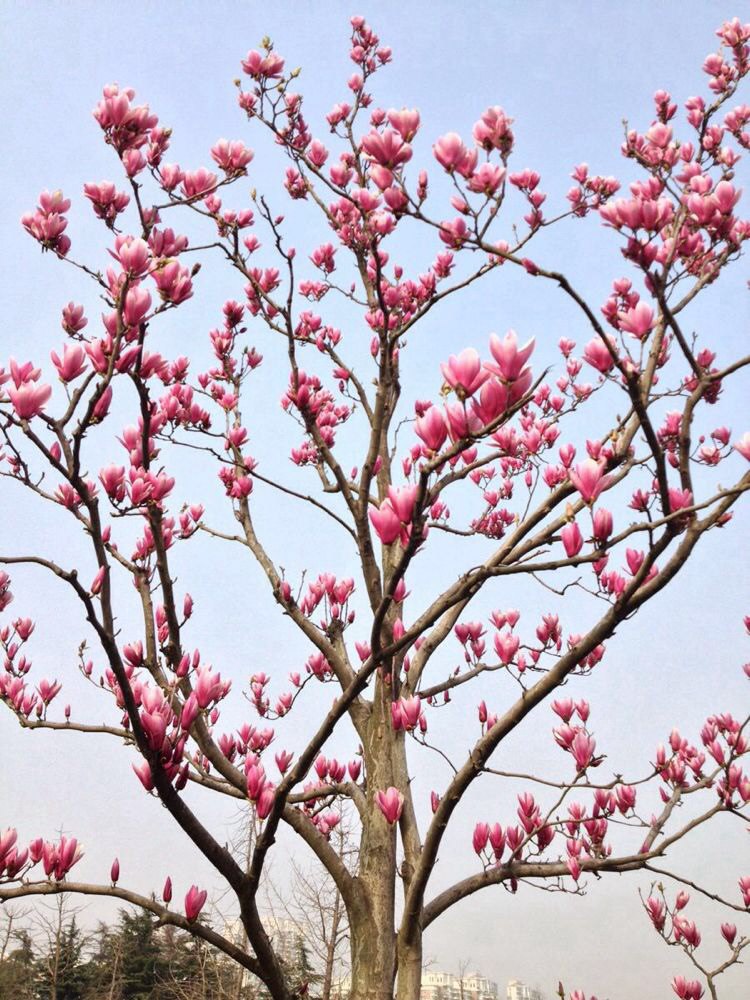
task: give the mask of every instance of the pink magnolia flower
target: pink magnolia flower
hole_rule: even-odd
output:
[[[699,1000],[704,994],[703,988],[698,980],[687,981],[683,975],[678,975],[673,978],[671,985],[674,992],[681,1000]]]
[[[143,154],[139,149],[132,148],[124,151],[122,155],[122,162],[128,177],[133,178],[145,168],[147,162]]]
[[[693,497],[692,493],[689,489],[684,490],[674,487],[670,487],[668,491],[669,503],[670,512],[674,513],[679,510],[692,506],[693,502]]]
[[[131,766],[144,787],[149,792],[153,790],[154,786],[153,779],[150,767],[147,761],[144,760]]]
[[[467,348],[457,356],[451,355],[446,363],[441,363],[441,371],[447,383],[461,394],[470,397],[489,377],[489,373],[482,368],[481,360],[477,351],[473,348]]]
[[[490,828],[488,824],[484,822],[478,822],[475,827],[472,839],[473,848],[478,855],[481,855],[488,843],[490,834]]]
[[[469,152],[458,133],[450,132],[439,138],[433,146],[433,152],[436,158],[446,171],[451,172],[457,170],[465,176],[471,173],[477,161],[477,155],[475,150]]]
[[[61,190],[58,189],[52,192],[45,190],[40,193],[39,198],[38,210],[45,214],[49,214],[53,213],[62,214],[66,212],[70,209],[71,203],[70,199],[65,198]]]
[[[252,801],[257,802],[263,789],[267,783],[267,779],[263,769],[262,764],[258,763],[256,758],[253,755],[250,763],[246,765],[246,781],[248,796]]]
[[[392,508],[403,524],[407,524],[411,522],[415,505],[417,490],[417,486],[409,485],[397,489],[391,485],[388,489],[388,498]]]
[[[600,337],[595,337],[584,347],[583,357],[590,365],[602,373],[606,373],[610,371],[614,365],[614,361],[611,353]]]
[[[113,390],[112,385],[109,385],[99,398],[92,412],[92,417],[97,421],[101,421],[107,416],[113,395]]]
[[[17,831],[13,828],[7,828],[6,830],[0,833],[0,866],[4,858],[13,849],[17,839]]]
[[[70,302],[62,309],[62,325],[64,330],[70,334],[79,332],[86,326],[88,321],[84,315],[84,306]]]
[[[584,732],[578,732],[574,738],[570,747],[570,751],[574,758],[579,772],[584,771],[590,764],[593,756],[596,744],[594,738],[586,735]]]
[[[642,300],[633,307],[618,314],[618,326],[623,331],[629,333],[637,339],[642,340],[648,335],[653,327],[654,315],[653,310]]]
[[[528,359],[531,355],[535,347],[535,338],[530,339],[526,344],[519,348],[517,334],[511,329],[502,340],[494,333],[490,338],[490,350],[496,363],[489,362],[485,363],[485,368],[507,381],[513,381],[519,378]]]
[[[255,802],[256,808],[256,812],[258,819],[263,820],[269,816],[273,807],[275,796],[275,787],[270,783],[266,783],[260,792]]]
[[[157,751],[161,751],[164,746],[168,720],[164,715],[157,711],[153,712],[141,711],[140,716],[141,724],[149,742],[150,747]]]
[[[270,52],[265,56],[255,50],[251,50],[241,63],[244,73],[256,79],[276,79],[282,75],[284,66],[284,59],[274,52]]]
[[[206,709],[212,702],[220,700],[225,695],[227,688],[219,673],[214,673],[208,665],[197,669],[194,685],[194,692],[199,708]]]
[[[102,219],[111,227],[117,216],[126,208],[130,201],[129,196],[124,192],[117,191],[113,182],[103,181],[98,184],[92,183],[84,184],[84,194],[91,202],[97,217]]]
[[[100,593],[106,572],[106,566],[101,566],[96,573],[90,586],[90,593],[95,596]]]
[[[734,449],[742,455],[746,459],[750,462],[750,431],[744,433],[740,439],[734,443]]]
[[[440,450],[446,439],[448,431],[444,414],[440,407],[430,406],[424,414],[415,420],[415,431],[430,451],[436,452]]]
[[[505,834],[500,824],[496,823],[490,828],[489,835],[489,841],[495,855],[496,862],[500,860],[504,851],[505,845]]]
[[[451,249],[460,249],[469,234],[469,230],[463,218],[459,217],[452,220],[445,220],[441,222],[439,232],[440,239]]]
[[[574,881],[578,882],[582,871],[580,863],[577,857],[572,855],[567,858],[567,867],[570,874]]]
[[[575,704],[571,698],[564,699],[553,701],[551,706],[553,711],[566,723],[569,722],[575,709]]]
[[[617,807],[624,816],[630,809],[634,808],[636,800],[636,787],[625,785],[618,785],[615,791],[615,796]]]
[[[30,381],[8,390],[9,397],[18,417],[23,420],[30,420],[42,413],[52,393],[51,386]]]
[[[172,898],[172,884],[171,877],[167,876],[164,885],[162,892],[162,898],[164,902],[168,904]]]
[[[151,261],[151,254],[149,246],[143,239],[118,235],[115,240],[115,250],[110,252],[128,274],[140,277],[148,271]]]
[[[182,189],[185,197],[189,199],[196,198],[203,198],[217,187],[217,179],[216,175],[202,167],[195,171],[185,173],[182,183]]]
[[[490,424],[507,410],[511,399],[511,395],[507,385],[496,378],[490,378],[482,386],[478,397],[471,402],[473,411],[484,425]]]
[[[87,357],[84,347],[80,344],[65,343],[63,347],[62,359],[53,351],[50,356],[58,372],[61,381],[66,383],[74,380],[86,369]]]
[[[66,256],[72,241],[63,233],[67,226],[67,220],[63,213],[70,208],[70,200],[65,198],[60,190],[52,192],[44,191],[39,195],[39,203],[35,212],[24,214],[21,219],[22,224],[28,233],[45,247],[52,250],[62,257]]]
[[[44,705],[49,705],[61,690],[62,684],[56,680],[51,682],[47,679],[42,679],[37,686],[37,690],[41,700]]]
[[[419,129],[420,121],[420,115],[418,110],[414,109],[403,109],[399,110],[391,109],[387,112],[387,118],[389,123],[401,136],[404,142],[411,142]]]
[[[510,126],[514,120],[507,116],[501,106],[492,106],[487,109],[473,127],[473,136],[477,144],[486,150],[497,149],[503,154],[507,155],[512,148],[514,139],[513,133]]]
[[[401,534],[402,524],[390,501],[385,499],[379,509],[371,506],[369,510],[369,518],[373,527],[384,545],[392,545]]]
[[[450,403],[445,406],[445,414],[452,440],[457,441],[463,438],[468,437],[479,432],[483,425],[481,417],[477,415],[474,409],[467,410],[461,402]]]
[[[76,839],[62,836],[58,845],[48,842],[43,843],[41,858],[46,876],[51,876],[58,881],[62,880],[83,855],[83,849]]]
[[[404,800],[403,794],[396,788],[392,786],[385,791],[381,790],[376,793],[375,798],[376,803],[381,812],[389,824],[395,824],[399,819],[402,811]]]
[[[184,178],[184,173],[178,164],[174,164],[162,163],[159,171],[162,187],[167,191],[171,193]]]
[[[583,537],[577,524],[575,521],[566,525],[561,532],[561,538],[568,558],[572,558],[580,552],[583,546]]]
[[[731,948],[735,939],[737,930],[736,925],[728,923],[721,923],[721,931],[722,935]]]
[[[489,196],[494,195],[504,180],[506,171],[503,167],[489,163],[483,163],[479,167],[472,175],[467,184],[468,188],[473,192]]]
[[[395,731],[405,730],[410,731],[417,727],[420,721],[421,709],[421,700],[418,695],[408,698],[401,698],[391,704],[392,725]]]
[[[613,517],[610,511],[604,508],[598,508],[593,515],[593,538],[599,543],[604,542],[611,535],[613,528]]]
[[[649,917],[657,930],[661,930],[664,926],[666,918],[666,913],[664,901],[656,897],[648,897],[645,907]]]
[[[240,141],[232,141],[221,139],[211,148],[211,156],[220,168],[229,175],[236,175],[244,173],[247,166],[253,159],[254,153]]]
[[[184,902],[185,912],[188,921],[193,922],[197,919],[204,905],[207,898],[207,891],[198,889],[197,885],[191,885]]]
[[[120,502],[124,499],[126,494],[125,483],[125,471],[124,467],[110,465],[101,470],[99,476],[100,481],[110,499]]]
[[[505,630],[496,634],[494,638],[494,647],[497,654],[503,664],[507,666],[511,663],[519,648],[520,644],[520,638],[508,630]]]
[[[572,484],[579,492],[583,500],[587,503],[593,503],[610,482],[605,475],[602,465],[593,459],[589,458],[569,470],[569,477]]]
[[[137,327],[144,319],[151,305],[151,296],[147,289],[141,285],[133,285],[128,289],[122,311],[124,324],[129,327]]]
[[[388,128],[383,133],[373,130],[361,139],[361,146],[364,153],[382,167],[394,170],[410,160],[412,155],[411,145],[404,141],[399,132]]]
[[[120,868],[119,859],[115,858],[112,864],[110,874],[111,883],[115,884],[119,880],[120,872]]]

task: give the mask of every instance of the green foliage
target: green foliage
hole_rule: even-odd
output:
[[[40,1000],[84,1000],[87,984],[87,966],[83,959],[86,941],[74,915],[67,923],[60,927],[58,934],[50,940],[46,953],[41,956],[37,963],[36,990]]]
[[[122,910],[116,925],[100,924],[94,933],[85,938],[74,916],[66,922],[62,917],[56,929],[47,927],[43,942],[36,942],[28,928],[12,929],[0,965],[0,1000],[259,1000],[260,995],[255,984],[234,963],[201,941],[171,927],[160,928],[149,914]]]
[[[34,1000],[36,995],[33,982],[36,972],[36,963],[32,940],[27,930],[21,930],[14,935],[12,946],[8,948],[5,957],[0,963],[0,1000]]]

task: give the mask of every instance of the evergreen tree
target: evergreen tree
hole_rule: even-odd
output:
[[[32,940],[26,929],[13,933],[14,942],[6,951],[0,962],[0,1000],[35,1000],[34,982],[36,969],[36,963]]]
[[[121,988],[123,948],[122,936],[117,928],[113,929],[104,922],[100,922],[94,936],[92,952],[87,967],[88,986],[85,1000],[121,1000],[122,996]]]
[[[296,941],[296,954],[294,962],[289,970],[290,981],[300,995],[314,997],[315,993],[314,987],[319,984],[322,978],[314,969],[307,946],[303,937],[299,935]]]
[[[121,941],[121,1000],[157,1000],[158,994],[155,989],[159,981],[164,979],[165,965],[160,950],[159,941],[152,917],[145,913],[136,913],[120,910],[119,936]]]
[[[56,933],[49,938],[47,952],[38,962],[37,993],[39,1000],[84,1000],[87,982],[87,969],[83,957],[86,941],[74,915],[66,924],[60,923]]]

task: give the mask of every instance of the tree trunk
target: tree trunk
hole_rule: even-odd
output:
[[[351,1000],[392,1000],[396,965],[395,906],[396,829],[388,824],[375,802],[376,791],[389,788],[394,782],[392,754],[395,737],[386,714],[389,709],[378,682],[380,696],[375,698],[375,707],[369,722],[363,749],[367,787],[367,816],[363,819],[360,847],[358,880],[362,890],[363,906],[349,915],[351,939]]]
[[[330,1000],[336,951],[341,914],[342,901],[340,893],[337,891],[335,895],[334,907],[326,956],[324,974],[324,979],[321,991],[321,1000]]]
[[[364,919],[351,924],[351,952],[352,960],[350,1000],[393,1000],[395,956],[392,907],[381,906],[383,899],[373,899]]]
[[[422,946],[421,929],[413,935],[413,942],[406,946],[399,946],[398,957],[397,989],[396,996],[399,1000],[419,1000],[421,992],[422,964]]]

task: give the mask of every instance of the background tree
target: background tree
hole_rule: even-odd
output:
[[[284,892],[270,879],[268,905],[269,913],[277,915],[295,929],[300,940],[306,943],[313,961],[310,995],[323,1000],[330,1000],[335,984],[347,979],[349,974],[348,951],[349,931],[345,905],[340,891],[323,866],[315,863],[304,866],[292,857],[289,862],[289,887]],[[340,820],[332,833],[331,842],[342,861],[356,877],[357,868],[357,850],[354,826],[345,809]]]
[[[576,166],[566,204],[548,216],[536,171],[510,172],[513,120],[495,105],[476,121],[469,146],[454,131],[435,139],[438,178],[410,168],[420,124],[418,112],[374,107],[370,79],[392,56],[361,17],[352,18],[350,93],[326,117],[338,158],[309,130],[296,80],[268,40],[244,59],[239,105],[288,155],[284,186],[306,220],[317,207],[333,239],[297,254],[273,199],[255,194],[252,207],[224,208],[219,194],[245,175],[254,155],[242,142],[218,141],[210,152],[223,176],[164,162],[171,135],[131,90],[108,85],[94,115],[124,169],[129,195],[108,182],[84,186],[95,213],[113,233],[106,270],[73,258],[62,192],[44,193],[22,223],[45,250],[88,274],[107,305],[102,327],[92,334],[82,306],[64,308],[65,349],[51,357],[64,388],[53,417],[52,391],[33,362],[11,360],[1,377],[5,477],[68,514],[92,545],[92,571],[26,551],[1,555],[6,567],[34,566],[54,574],[76,596],[105,665],[99,678],[85,643],[80,650],[80,672],[111,695],[116,709],[107,724],[79,720],[67,706],[57,718],[58,681],[29,679],[32,619],[12,616],[0,634],[6,658],[0,694],[22,726],[119,739],[139,752],[136,774],[233,891],[250,947],[243,950],[201,918],[207,892],[193,885],[178,910],[168,881],[158,897],[122,888],[116,863],[107,882],[83,883],[69,877],[82,852],[74,838],[18,844],[15,829],[0,840],[0,899],[68,892],[118,897],[224,951],[282,1000],[297,994],[260,916],[257,896],[281,823],[291,828],[324,865],[348,909],[354,998],[419,996],[423,931],[449,907],[485,887],[539,882],[553,890],[581,892],[586,877],[644,869],[671,878],[659,860],[679,841],[719,814],[746,822],[750,785],[740,763],[747,750],[744,714],[711,714],[695,742],[676,731],[632,774],[597,777],[603,747],[595,741],[589,703],[559,688],[598,669],[608,640],[677,577],[707,533],[727,524],[750,479],[737,465],[750,457],[750,440],[716,424],[710,409],[750,359],[724,356],[704,336],[687,334],[683,313],[738,257],[749,227],[736,213],[738,151],[749,146],[747,105],[729,106],[748,71],[750,28],[735,19],[719,28],[720,50],[705,62],[711,94],[687,101],[687,123],[676,133],[676,105],[664,90],[655,94],[655,118],[645,131],[627,130],[624,151],[639,177],[623,198],[616,180]],[[247,551],[260,565],[279,609],[313,648],[286,691],[265,670],[252,673],[248,696],[263,722],[218,731],[230,684],[188,645],[194,604],[175,577],[180,548],[200,533]],[[402,399],[403,353],[419,341],[415,327],[445,299],[510,268],[555,285],[587,326],[585,346],[563,337],[558,372],[538,368],[534,340],[492,336],[482,354],[468,345],[434,368],[433,399]],[[265,325],[285,363],[282,409],[298,422],[303,439],[290,456],[319,485],[292,487],[252,457],[243,408],[262,358],[246,337]],[[290,579],[264,542],[253,512],[255,484],[336,525],[358,579],[324,568],[314,580]],[[194,375],[187,357],[164,358],[155,332],[192,294],[200,268],[184,264],[195,251],[218,254],[235,273],[246,301],[225,301],[209,368]],[[600,308],[588,304],[568,278],[529,249],[550,226],[594,216],[612,227],[629,268]],[[477,822],[472,839],[479,869],[441,890],[433,882],[448,827],[480,776],[520,792],[514,813]],[[529,718],[545,718],[550,698],[556,742],[570,767],[561,779],[508,769],[494,755]],[[257,828],[249,868],[239,864],[185,793],[187,785],[253,803]],[[217,523],[197,497],[177,508],[169,460],[181,447],[197,453],[196,462],[215,463],[235,524]],[[468,682],[481,694],[464,758],[455,761],[431,740],[442,708]],[[482,621],[462,618],[477,595],[505,582],[513,596],[535,581],[549,607],[495,608]],[[360,821],[359,867],[354,875],[331,845],[341,799],[350,800]],[[416,754],[436,751],[447,761],[446,785],[420,801],[415,794]],[[417,226],[434,259],[424,270],[398,263],[404,227]],[[325,713],[289,728],[317,682],[337,688]],[[113,462],[108,427],[128,403],[134,416],[119,436],[128,467]],[[348,331],[368,329],[369,349],[320,314],[340,296]],[[209,237],[195,246],[166,223],[190,212]],[[670,931],[694,953],[701,941],[695,924],[680,915]],[[575,589],[587,597],[586,612],[569,624],[564,596]],[[326,751],[329,739],[346,735],[353,746],[348,766]],[[132,594],[141,606],[138,633],[120,634]],[[738,895],[723,902],[740,913],[750,903],[750,882],[740,875]],[[458,639],[462,665],[437,665],[450,636]],[[424,600],[408,602],[407,573],[421,576]],[[701,983],[676,978],[677,996],[697,996]],[[202,495],[202,464],[180,487]],[[748,941],[725,933],[733,965]],[[10,577],[2,574],[0,608],[11,603]],[[654,896],[645,905],[658,930],[662,912]]]
[[[44,944],[38,957],[35,980],[36,996],[45,1000],[84,1000],[88,978],[84,958],[87,940],[77,921],[77,912],[72,908],[66,895],[58,895],[50,915],[40,914],[38,918]]]
[[[32,940],[24,921],[25,915],[23,911],[17,911],[9,908],[0,913],[0,997],[16,997],[20,1000],[30,1000],[34,997],[35,955]]]

